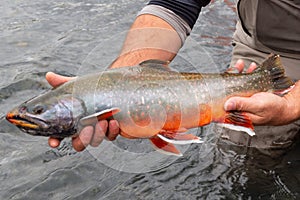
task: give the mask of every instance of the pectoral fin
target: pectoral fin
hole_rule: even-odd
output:
[[[121,111],[120,110],[119,108],[109,108],[93,114],[91,115],[89,115],[80,119],[80,123],[83,125],[89,125],[93,124],[98,121],[107,119],[117,113]]]
[[[170,67],[169,66],[170,61],[165,61],[159,60],[152,59],[144,61],[139,64],[140,66],[145,67],[153,68],[164,71],[172,71]]]

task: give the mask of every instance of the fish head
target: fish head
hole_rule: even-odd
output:
[[[85,112],[85,108],[82,101],[73,97],[70,95],[56,96],[46,95],[44,96],[36,97],[24,103],[7,113],[6,118],[9,122],[15,125],[23,131],[31,135],[44,136],[49,136],[58,138],[62,138],[74,135],[77,131],[77,127],[76,125],[78,121]]]

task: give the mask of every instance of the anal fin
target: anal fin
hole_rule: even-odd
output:
[[[255,136],[254,127],[251,120],[250,119],[246,114],[247,113],[235,111],[233,112],[227,112],[226,114],[224,123],[218,124],[220,126],[228,128],[233,130],[246,132],[248,134],[251,136]]]
[[[203,141],[198,137],[192,134],[188,134],[180,132],[175,132],[162,130],[157,136],[161,139],[164,140],[164,141],[169,143],[182,145],[194,143],[203,143]]]

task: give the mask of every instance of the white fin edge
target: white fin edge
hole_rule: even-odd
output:
[[[169,143],[182,145],[196,143],[203,143],[203,142],[198,136],[197,138],[199,139],[191,140],[173,140],[165,137],[159,134],[157,135],[160,139],[164,140],[164,141]]]
[[[105,113],[110,112],[117,109],[119,110],[119,108],[108,108],[110,109],[106,109],[96,113],[89,115],[85,117],[81,118],[82,121],[88,119],[95,117],[96,117]]]
[[[109,112],[114,112],[112,111],[116,110],[118,111],[114,113],[116,113],[121,110],[118,108],[108,108],[110,109],[106,109],[101,111],[84,117],[79,120],[80,125],[85,126],[89,125],[93,125],[97,123],[98,122],[98,118],[97,117]]]
[[[178,154],[177,154],[170,152],[164,150],[157,147],[153,144],[152,144],[154,149],[160,153],[167,155],[178,156],[176,157],[181,157],[184,155],[182,153]]]
[[[254,136],[255,134],[255,132],[251,129],[246,127],[230,124],[225,124],[221,123],[223,124],[216,124],[219,126],[227,128],[232,130],[245,132],[246,133],[251,136]]]

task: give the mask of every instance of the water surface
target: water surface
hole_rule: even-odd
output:
[[[24,134],[2,119],[0,123],[0,199],[7,199],[201,199],[299,199],[300,175],[299,144],[284,155],[275,158],[262,154],[254,149],[250,149],[218,144],[218,134],[213,134],[214,126],[193,131],[204,138],[205,144],[194,144],[185,149],[183,157],[174,159],[170,164],[158,163],[158,167],[146,172],[132,173],[136,166],[124,164],[125,168],[110,168],[107,160],[115,154],[103,144],[100,154],[93,154],[93,148],[78,154],[73,150],[68,140],[64,141],[58,149],[52,149],[48,147],[46,138],[34,137]],[[102,0],[78,1],[80,0],[48,1],[2,0],[0,19],[0,115],[3,116],[8,110],[26,100],[50,88],[44,78],[46,71],[52,71],[66,75],[79,75],[105,69],[117,56],[121,47],[121,41],[134,19],[137,12],[145,5],[146,1],[138,0],[124,0],[120,1]],[[231,39],[234,29],[236,16],[231,1],[215,1],[204,9],[187,43],[172,66],[178,70],[197,70],[207,72],[223,71],[230,61]],[[114,144],[128,151],[138,152],[141,150],[152,151],[148,142],[127,140],[119,138]],[[151,161],[137,163],[140,169]]]

